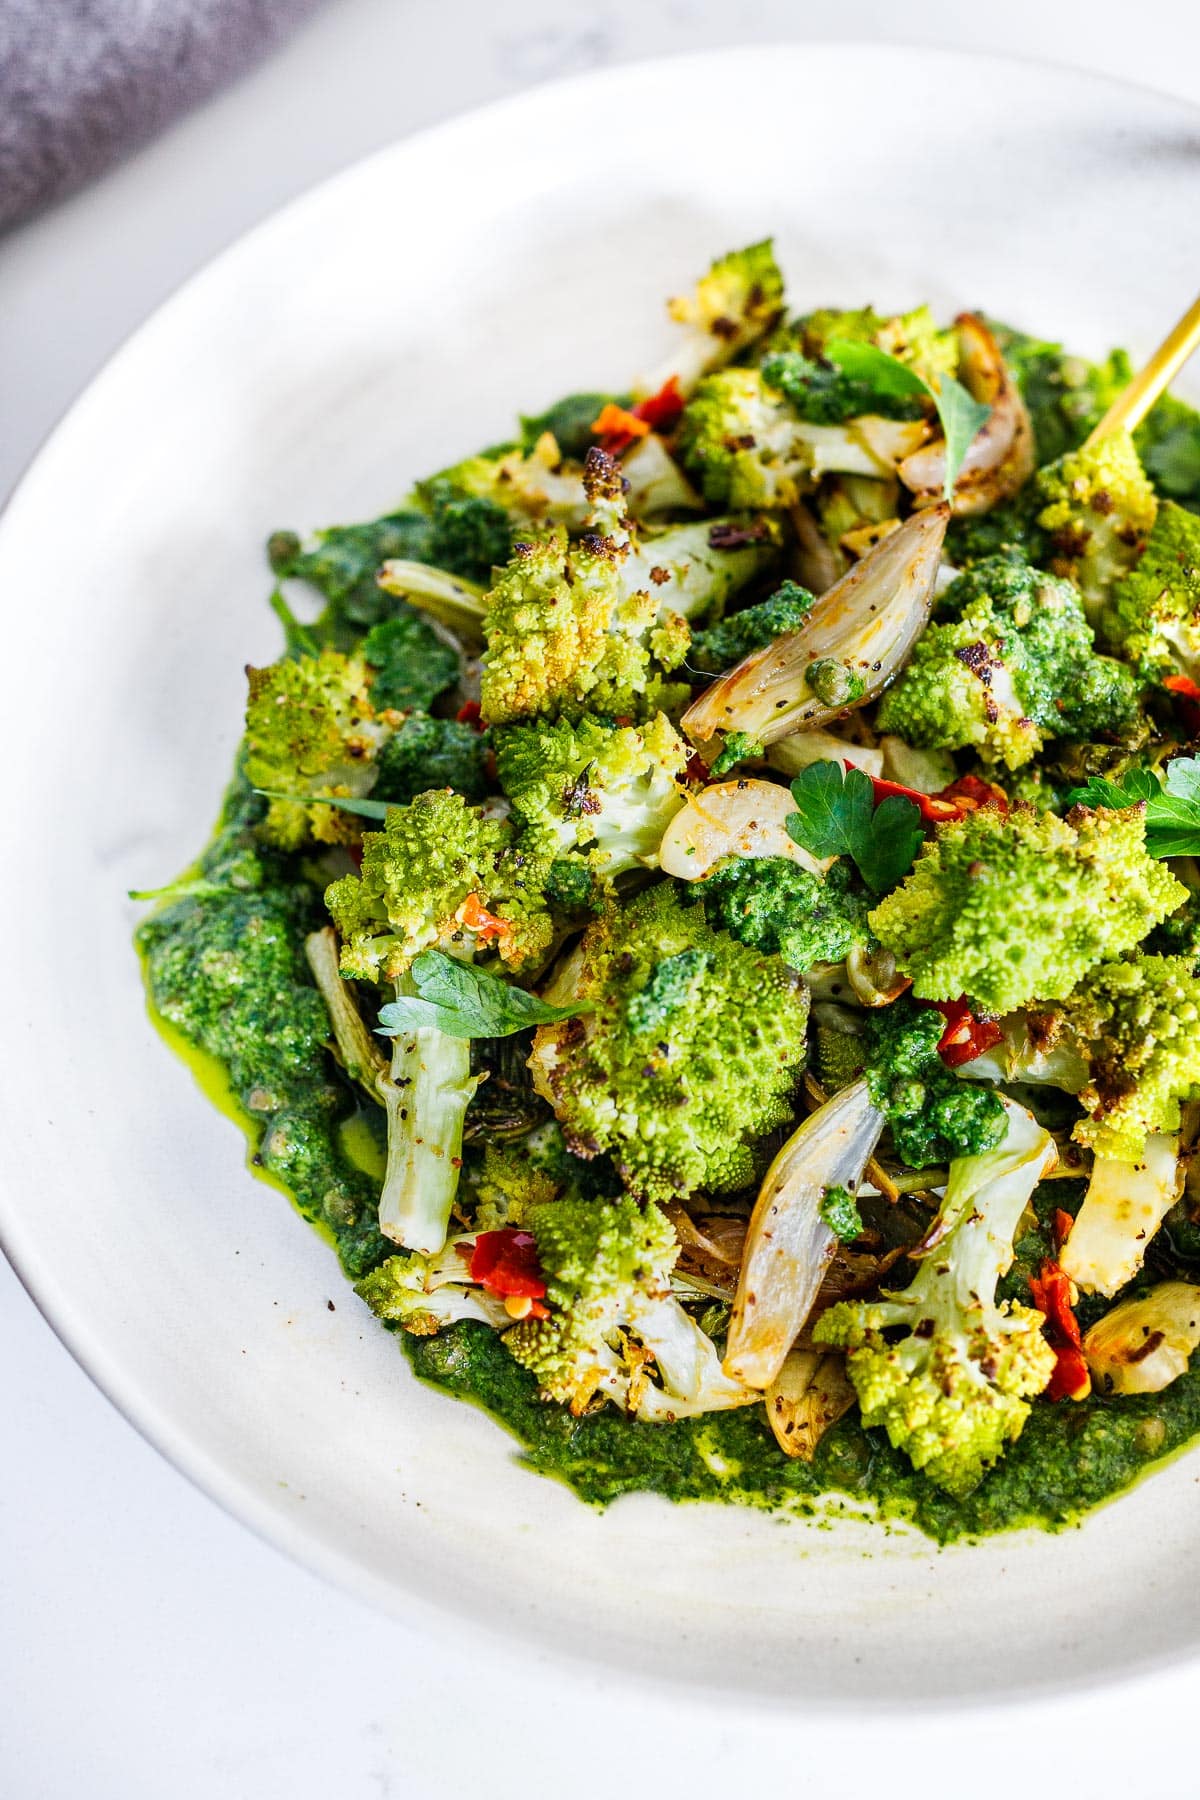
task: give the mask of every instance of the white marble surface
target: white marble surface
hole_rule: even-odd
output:
[[[546,1785],[577,1800],[746,1788],[773,1777],[836,1800],[873,1790],[886,1759],[888,1792],[913,1796],[957,1775],[979,1796],[1011,1791],[1015,1760],[1036,1787],[1067,1771],[1076,1790],[1105,1795],[1127,1787],[1166,1799],[1198,1793],[1192,1722],[1200,1672],[1187,1670],[1047,1705],[865,1722],[743,1714],[628,1691],[615,1679],[478,1644],[424,1641],[319,1584],[223,1515],[140,1440],[87,1382],[0,1263],[0,1695],[0,1792],[9,1800],[283,1800],[523,1796]],[[1110,72],[1200,99],[1200,15],[1166,0],[1142,0],[1133,29],[1127,4],[1019,1],[972,13],[950,0],[893,8],[858,0],[833,8],[789,0],[609,0],[602,9],[549,0],[511,0],[503,9],[417,0],[336,0],[283,54],[94,188],[0,245],[0,497],[103,356],[185,275],[280,201],[388,139],[533,82],[608,62],[728,42],[796,37],[867,37],[1017,50]]]

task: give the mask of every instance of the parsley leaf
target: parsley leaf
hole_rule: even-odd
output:
[[[503,1037],[539,1024],[576,1016],[591,1009],[583,1005],[552,1006],[522,988],[433,949],[415,958],[411,972],[418,994],[399,996],[381,1009],[378,1029],[382,1035],[395,1036],[414,1029],[436,1029],[451,1037],[463,1039]]]
[[[870,384],[874,391],[890,398],[913,395],[932,398],[942,426],[946,447],[944,498],[953,499],[954,486],[970,444],[988,418],[992,408],[977,400],[953,377],[943,374],[936,390],[907,365],[870,344],[838,340],[827,345],[824,355],[847,375]]]
[[[1145,803],[1146,850],[1156,858],[1200,855],[1200,758],[1180,756],[1167,766],[1165,781],[1149,770],[1131,769],[1116,782],[1096,777],[1069,795],[1069,804],[1116,810]]]
[[[785,820],[789,836],[817,858],[846,854],[854,861],[865,883],[877,895],[892,890],[910,870],[924,837],[920,811],[912,801],[900,796],[889,796],[876,808],[871,780],[860,768],[845,769],[836,761],[817,761],[801,771],[790,788],[798,810]]]

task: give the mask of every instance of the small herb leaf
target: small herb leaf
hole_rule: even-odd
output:
[[[255,792],[269,799],[300,805],[322,804],[328,805],[375,822],[384,822],[390,809],[389,803],[348,797],[294,794],[256,787]]]
[[[927,383],[906,364],[871,344],[849,340],[838,340],[829,342],[824,353],[827,361],[832,362],[847,375],[868,385],[877,394],[891,398],[929,398],[931,391]]]
[[[933,399],[945,439],[944,498],[952,500],[956,481],[970,444],[989,417],[992,408],[974,398],[954,377],[943,375],[936,389],[907,365],[870,344],[838,340],[826,346],[825,356],[849,375],[870,383],[876,392],[893,397],[919,395]]]
[[[944,494],[946,500],[953,500],[955,483],[970,445],[991,414],[991,407],[975,399],[957,380],[947,375],[942,377],[938,389],[933,393],[946,444]]]
[[[465,1039],[503,1037],[540,1024],[569,1018],[591,1009],[583,1005],[552,1006],[524,989],[437,950],[428,951],[415,958],[411,972],[418,994],[401,996],[381,1009],[378,1028],[383,1035],[395,1036],[412,1029],[437,1029],[450,1036]]]
[[[1182,756],[1169,763],[1164,780],[1150,770],[1132,769],[1115,781],[1095,778],[1069,795],[1069,804],[1119,810],[1144,803],[1147,852],[1158,859],[1200,855],[1200,758]]]
[[[871,780],[861,769],[844,770],[840,763],[820,760],[801,771],[790,789],[798,810],[785,821],[790,837],[817,858],[845,854],[853,860],[867,886],[878,895],[891,890],[910,870],[924,837],[919,807],[902,796],[889,796],[876,808]]]
[[[900,796],[888,796],[874,810],[871,835],[853,855],[864,881],[874,893],[881,895],[894,889],[910,871],[924,839],[924,830],[919,809],[914,802]]]

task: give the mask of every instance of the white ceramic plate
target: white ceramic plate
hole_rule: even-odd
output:
[[[237,742],[245,664],[277,653],[261,547],[269,528],[368,516],[395,502],[414,476],[507,433],[512,417],[578,387],[620,387],[669,343],[662,303],[720,250],[775,232],[795,303],[976,305],[1094,353],[1119,341],[1144,354],[1196,288],[1197,114],[1179,104],[1096,80],[1014,63],[891,49],[794,47],[731,52],[631,68],[540,91],[393,147],[299,201],[224,255],[161,310],[108,366],[50,441],[0,524],[0,570],[10,646],[2,721],[12,868],[6,890],[5,1245],[30,1290],[77,1357],[134,1423],[221,1502],[300,1558],[396,1612],[471,1621],[648,1675],[786,1701],[908,1702],[1049,1686],[1128,1670],[1193,1648],[1200,1634],[1194,1456],[1061,1537],[1026,1534],[939,1553],[917,1535],[849,1524],[823,1530],[735,1510],[630,1498],[600,1516],[515,1463],[511,1439],[475,1410],[421,1387],[284,1198],[245,1173],[241,1136],[208,1105],[145,1021],[125,889],[169,877],[204,842]]]

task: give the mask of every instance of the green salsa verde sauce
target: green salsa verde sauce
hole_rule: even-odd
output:
[[[623,1493],[648,1490],[673,1500],[723,1501],[794,1514],[827,1514],[843,1506],[910,1523],[942,1543],[1021,1526],[1062,1528],[1200,1437],[1200,1365],[1157,1395],[1034,1404],[1022,1437],[970,1496],[953,1500],[914,1470],[881,1433],[848,1416],[824,1435],[811,1465],[782,1455],[760,1406],[664,1425],[634,1421],[610,1408],[579,1418],[538,1400],[535,1383],[486,1326],[463,1322],[430,1339],[397,1334],[417,1376],[458,1399],[474,1401],[512,1432],[530,1469],[559,1478],[588,1503],[605,1505]],[[253,1171],[290,1200],[336,1251],[347,1277],[357,1281],[394,1251],[377,1229],[375,1209],[385,1150],[382,1112],[362,1104],[325,1049],[329,1024],[302,953],[305,932],[326,923],[319,872],[264,846],[254,829],[265,807],[238,773],[209,847],[136,934],[153,1020],[212,1101],[246,1132]],[[995,327],[1032,414],[1042,461],[1080,443],[1129,372],[1122,352],[1094,366],[1007,327]],[[335,534],[319,553],[320,569],[292,570],[299,543],[286,533],[271,546],[277,573],[307,573],[358,632],[377,617],[376,566],[384,555],[426,556],[431,525],[425,514],[404,513]],[[1166,395],[1138,430],[1137,449],[1160,491],[1200,511],[1200,415]],[[1027,539],[1034,528],[1025,495],[1011,505],[952,527],[954,561]],[[602,396],[583,394],[524,424],[526,444],[550,427],[568,454],[583,454]],[[1004,1292],[1028,1300],[1026,1280],[1050,1249],[1044,1221],[1020,1243]],[[1172,1228],[1172,1247],[1187,1261],[1200,1261],[1200,1225],[1182,1220]],[[1067,1200],[1059,1182],[1038,1201],[1045,1219]],[[1079,1308],[1085,1327],[1099,1307]]]
[[[580,1418],[538,1399],[534,1378],[511,1359],[495,1332],[466,1321],[426,1339],[396,1331],[415,1374],[458,1400],[474,1401],[514,1434],[529,1469],[563,1480],[584,1502],[604,1506],[626,1492],[648,1491],[672,1500],[722,1501],[804,1516],[827,1516],[841,1508],[910,1523],[941,1544],[1022,1526],[1058,1529],[1122,1490],[1200,1435],[1200,1367],[1156,1395],[1035,1403],[1022,1436],[972,1494],[955,1500],[916,1472],[879,1429],[868,1430],[851,1414],[825,1433],[810,1465],[781,1453],[760,1405],[667,1424],[644,1423],[607,1408]],[[298,1210],[336,1250],[345,1273],[356,1281],[395,1250],[377,1229],[375,1209],[384,1151],[383,1111],[361,1106],[325,1048],[329,1025],[303,956],[304,934],[325,921],[320,884],[296,859],[264,848],[254,832],[263,804],[238,776],[208,850],[136,933],[153,1020],[213,1101],[247,1133],[252,1170],[289,1195]],[[1019,1243],[1008,1290],[1016,1294],[1047,1248],[1043,1227]],[[1063,1204],[1064,1183],[1043,1207]]]

